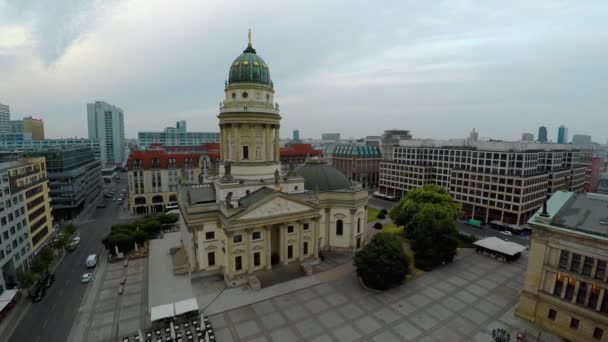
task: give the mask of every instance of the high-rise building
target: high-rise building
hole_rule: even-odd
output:
[[[534,141],[534,134],[532,133],[522,133],[521,141]]]
[[[469,213],[475,218],[487,222],[496,221],[521,225],[541,206],[547,195],[559,190],[582,192],[587,182],[587,171],[590,166],[590,151],[576,149],[570,145],[546,145],[541,149],[537,143],[511,142],[486,142],[415,140],[401,142],[399,147],[395,147],[393,160],[380,163],[380,175],[379,194],[391,198],[401,198],[408,190],[420,187],[425,184],[435,184],[446,188],[453,199],[461,203],[464,211]]]
[[[186,146],[201,145],[207,143],[219,142],[219,132],[187,132],[187,127],[185,119],[176,123],[176,127],[167,127],[161,132],[146,131],[144,132],[138,132],[138,143],[140,148],[146,150],[151,144],[159,144],[165,146]]]
[[[291,139],[295,142],[296,142],[300,141],[299,130],[294,130],[293,133],[293,139]]]
[[[558,144],[567,144],[568,142],[568,131],[566,126],[562,125],[558,128],[558,136],[557,140]]]
[[[9,133],[11,132],[10,119],[10,109],[8,105],[3,105],[5,104],[0,103],[0,133]]]
[[[127,150],[124,129],[124,114],[122,109],[102,101],[95,101],[97,102],[87,104],[88,128],[89,139],[95,139],[99,142],[101,155],[101,161],[103,166],[121,166],[126,163],[127,157],[126,152]]]
[[[24,118],[21,120],[11,120],[11,132],[16,133],[31,133],[32,139],[36,141],[40,140],[44,140],[44,123],[42,119],[36,118],[30,116]]]
[[[321,140],[328,141],[339,142],[340,140],[340,133],[322,133],[321,138]]]
[[[606,235],[606,208],[608,204],[608,196],[590,193],[584,194],[568,192],[556,192],[542,209],[538,210],[527,223],[533,227],[525,281],[515,312],[516,316],[531,321],[541,328],[570,341],[605,341],[608,333],[608,288],[607,283],[608,247]]]
[[[471,142],[477,142],[479,140],[479,136],[478,132],[476,132],[475,128],[473,128],[469,135],[468,141]]]
[[[576,145],[585,146],[590,146],[592,143],[592,138],[590,135],[578,134],[574,134],[572,138],[572,144]]]
[[[545,126],[540,126],[538,132],[538,141],[542,143],[546,143],[548,142],[547,129]]]

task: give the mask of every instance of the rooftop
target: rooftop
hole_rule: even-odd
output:
[[[566,151],[571,151],[590,150],[577,145],[549,143],[542,143],[534,141],[469,141],[464,139],[446,140],[422,139],[414,140],[400,140],[399,145],[403,147],[441,148],[454,148],[469,149],[485,151]]]

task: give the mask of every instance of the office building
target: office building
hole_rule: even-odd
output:
[[[11,151],[33,151],[60,146],[73,147],[85,146],[89,148],[93,151],[96,160],[101,160],[101,151],[98,140],[92,139],[73,138],[61,139],[47,139],[35,141],[31,137],[31,133],[7,133],[5,134],[0,134],[0,150]]]
[[[24,269],[24,264],[30,256],[31,250],[27,221],[25,217],[24,196],[24,189],[19,189],[12,184],[9,174],[11,171],[20,169],[25,163],[9,161],[7,162],[0,162],[0,218],[1,222],[0,227],[0,295],[6,289],[16,287],[17,283],[16,273]]]
[[[382,136],[381,142],[381,146],[382,160],[392,160],[393,156],[393,151],[394,147],[399,146],[399,142],[402,140],[411,140],[412,136],[409,130],[391,129],[393,130],[385,130]]]
[[[57,146],[42,150],[20,153],[24,156],[37,156],[46,158],[46,169],[49,181],[50,194],[53,217],[57,220],[68,220],[73,218],[88,205],[92,204],[100,193],[102,181],[101,174],[101,162],[95,159],[93,151],[89,147],[83,146]]]
[[[584,194],[560,191],[555,193],[547,203],[545,208],[538,210],[528,222],[533,227],[525,282],[515,312],[516,316],[532,322],[540,327],[569,341],[605,341],[608,336],[608,275],[606,271],[608,260],[608,229],[606,225],[608,200],[608,196],[590,193]]]
[[[147,149],[151,144],[159,144],[165,146],[186,146],[201,145],[207,143],[219,142],[219,132],[187,132],[186,121],[183,120],[176,123],[176,127],[167,127],[161,132],[138,132],[138,140],[139,148],[143,150]]]
[[[380,136],[366,136],[365,139],[365,145],[368,146],[375,146],[379,148],[381,148],[382,142],[382,137]]]
[[[361,183],[364,188],[374,188],[378,186],[379,178],[379,169],[382,154],[379,148],[375,146],[368,146],[346,145],[340,144],[334,146],[332,153],[332,165],[347,176],[352,181]]]
[[[103,166],[123,166],[127,159],[127,149],[124,130],[124,114],[122,109],[107,103],[100,101],[87,104],[88,131],[89,139],[94,139],[99,142],[100,150],[100,160]]]
[[[21,120],[11,120],[11,132],[16,133],[30,133],[33,140],[44,140],[45,136],[44,131],[44,124],[43,119],[35,118],[31,117],[26,117]]]
[[[339,142],[340,140],[340,133],[322,133],[321,138],[321,140],[326,141]]]
[[[293,136],[292,140],[295,142],[296,142],[300,141],[299,130],[294,130],[293,132]]]
[[[534,141],[534,134],[532,133],[522,133],[521,140],[522,141]]]
[[[568,128],[563,125],[561,125],[558,129],[558,134],[557,143],[560,144],[567,144],[568,142]]]
[[[572,144],[576,145],[585,146],[590,146],[592,143],[592,138],[590,135],[578,134],[574,134],[572,138]]]
[[[3,105],[5,104],[0,103],[0,134],[9,133],[11,132],[10,119],[10,109],[8,105]]]
[[[547,143],[548,141],[547,129],[545,126],[541,126],[539,127],[538,136],[538,141],[542,143]]]
[[[522,225],[541,206],[547,195],[559,190],[579,192],[583,191],[587,180],[587,174],[591,152],[564,145],[517,142],[484,142],[417,140],[401,141],[401,146],[395,148],[393,161],[385,161],[380,164],[380,181],[378,195],[390,198],[401,198],[408,190],[420,187],[425,184],[435,184],[446,188],[453,199],[461,203],[463,211],[484,222],[499,221],[503,223]]]

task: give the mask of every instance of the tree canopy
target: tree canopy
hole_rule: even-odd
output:
[[[362,279],[366,286],[380,290],[389,288],[405,280],[405,276],[410,273],[410,260],[404,251],[400,241],[394,235],[387,233],[378,233],[372,239],[363,249],[356,253],[354,260],[354,264],[357,269],[357,273]]]

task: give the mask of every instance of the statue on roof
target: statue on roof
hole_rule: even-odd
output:
[[[274,176],[275,184],[279,185],[277,184],[279,184],[280,176],[279,171],[277,168],[274,173]]]

